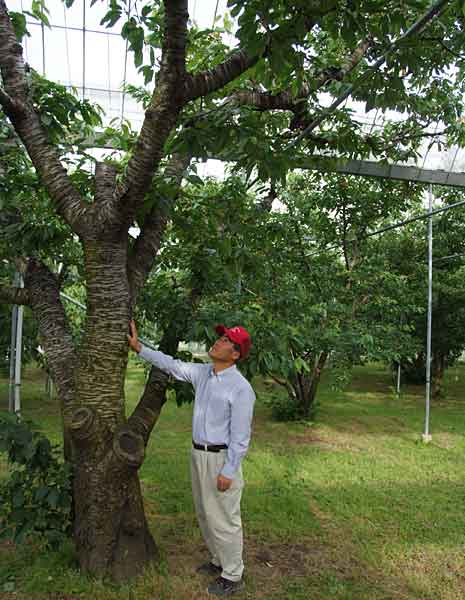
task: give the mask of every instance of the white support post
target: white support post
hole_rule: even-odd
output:
[[[22,339],[23,319],[24,309],[22,305],[14,305],[12,311],[11,339],[10,350],[10,370],[9,393],[9,411],[19,413],[21,408],[20,390],[21,382],[21,366],[22,344]],[[24,287],[23,279],[20,273],[16,272],[14,279],[14,287]]]
[[[12,308],[11,319],[11,327],[10,350],[10,361],[9,384],[9,403],[8,408],[9,412],[14,412],[14,390],[15,368],[15,356],[16,342],[17,320],[18,306],[14,304]]]
[[[14,412],[19,415],[21,408],[21,370],[22,348],[22,336],[23,322],[24,308],[21,304],[18,308],[18,312],[16,336],[15,366],[14,396]],[[21,282],[22,284],[22,277]]]
[[[431,441],[432,437],[429,432],[430,410],[431,380],[431,369],[432,315],[432,286],[433,282],[432,265],[433,233],[433,223],[431,214],[428,220],[428,304],[427,327],[427,348],[426,371],[426,390],[425,423],[424,432],[422,436],[423,442],[427,443]],[[432,206],[433,200],[432,187],[430,184],[429,191],[429,212],[432,213]]]

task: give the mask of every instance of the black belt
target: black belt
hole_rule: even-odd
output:
[[[206,451],[211,452],[220,452],[220,450],[223,450],[228,448],[229,447],[225,444],[214,445],[198,444],[193,441],[192,443],[194,448],[198,450]]]

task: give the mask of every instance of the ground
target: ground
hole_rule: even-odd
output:
[[[258,394],[252,446],[244,465],[246,484],[243,500],[245,535],[246,589],[239,598],[270,600],[404,600],[457,600],[465,598],[464,506],[465,428],[465,366],[451,369],[446,380],[447,398],[431,408],[432,443],[426,446],[420,441],[424,423],[424,389],[409,386],[397,399],[390,374],[381,366],[372,365],[356,369],[350,388],[342,392],[332,391],[329,380],[323,383],[317,423],[274,423],[264,401],[271,390],[271,382],[255,381]],[[162,553],[162,563],[123,588],[79,576],[71,545],[58,553],[43,553],[33,542],[21,549],[5,543],[0,548],[0,600],[52,599],[57,600],[207,599],[208,578],[194,574],[196,565],[208,558],[196,525],[190,490],[189,459],[191,406],[177,407],[172,400],[165,407],[149,446],[141,474],[148,520]],[[46,398],[40,371],[27,369],[23,413],[41,425],[45,432],[59,441],[59,422],[54,399]],[[143,384],[142,366],[132,365],[127,386],[129,406],[133,405]],[[7,407],[7,381],[0,380],[0,406]]]

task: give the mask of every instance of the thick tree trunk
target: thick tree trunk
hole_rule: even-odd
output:
[[[79,561],[83,572],[99,576],[107,575],[118,582],[139,574],[147,563],[157,557],[157,549],[146,522],[137,471],[144,459],[146,440],[126,421],[124,407],[124,382],[127,360],[127,334],[129,318],[129,292],[126,268],[127,254],[126,241],[84,242],[87,291],[87,318],[76,371],[76,393],[72,408],[66,412],[66,424],[72,434],[74,449],[74,491],[75,513],[74,536]]]
[[[402,375],[406,382],[415,385],[424,385],[426,382],[426,354],[422,351],[413,359],[407,359],[401,362]],[[446,357],[437,353],[433,353],[431,364],[431,396],[433,400],[437,400],[443,396],[443,383],[446,366]]]
[[[74,435],[77,459],[75,464],[74,493],[75,508],[74,539],[81,570],[86,573],[99,576],[109,575],[114,581],[123,581],[140,573],[147,563],[157,557],[157,548],[147,526],[137,471],[144,459],[144,442],[141,436],[122,426],[112,437],[97,415],[87,408],[81,408],[76,411],[69,425]]]
[[[432,395],[433,400],[437,400],[444,396],[443,386],[444,376],[446,364],[445,356],[438,354],[434,354],[431,366],[431,373]]]
[[[409,384],[418,385],[423,385],[426,381],[426,355],[422,351],[413,358],[401,359],[401,371],[403,380]]]

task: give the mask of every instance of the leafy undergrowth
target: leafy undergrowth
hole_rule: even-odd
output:
[[[432,444],[424,445],[421,440],[424,423],[424,396],[422,387],[406,387],[398,399],[393,392],[391,377],[379,366],[357,368],[351,386],[344,392],[336,392],[324,385],[320,394],[321,406],[316,423],[273,423],[264,401],[272,383],[257,381],[258,399],[255,417],[253,443],[244,466],[246,485],[242,504],[245,533],[246,589],[239,597],[272,600],[336,599],[341,600],[456,600],[465,598],[465,559],[463,535],[465,524],[463,472],[465,465],[465,367],[453,368],[448,374],[446,399],[431,407]],[[45,553],[32,543],[18,549],[6,542],[0,548],[0,599],[136,599],[151,598],[181,600],[206,599],[207,578],[194,574],[195,566],[208,557],[195,522],[189,482],[189,459],[191,407],[168,403],[154,432],[141,473],[148,519],[161,551],[162,561],[128,585],[120,587],[80,577],[71,544],[57,553]],[[55,440],[59,439],[59,419],[55,401],[44,397],[38,372],[30,370],[24,392],[23,412]],[[136,367],[130,371],[127,384],[129,407],[134,405],[142,386],[143,371]],[[7,382],[0,382],[1,404],[7,406]],[[7,467],[2,461],[0,472]]]

